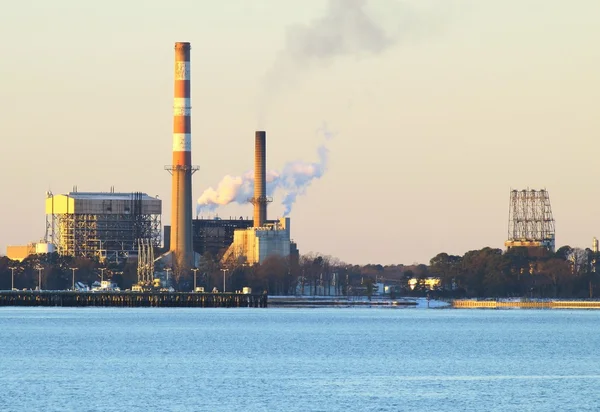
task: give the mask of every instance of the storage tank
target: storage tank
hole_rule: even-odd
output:
[[[38,254],[45,254],[52,253],[56,250],[54,250],[54,245],[51,243],[43,242],[39,242],[41,243],[36,243],[35,248],[35,253]]]

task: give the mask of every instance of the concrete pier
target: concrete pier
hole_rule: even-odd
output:
[[[240,307],[267,308],[268,299],[266,294],[244,294],[222,293],[216,294],[181,292],[130,292],[126,291],[116,292],[84,292],[62,291],[5,291],[0,293],[0,306],[47,306],[70,307],[190,307]]]

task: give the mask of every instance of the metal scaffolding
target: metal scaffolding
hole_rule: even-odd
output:
[[[116,261],[138,253],[138,240],[144,240],[159,248],[161,240],[161,201],[142,193],[84,193],[72,192],[67,195],[49,195],[46,201],[46,224],[49,241],[54,244],[58,253],[63,255],[92,258],[96,257],[102,260]]]
[[[154,279],[154,271],[155,267],[154,262],[154,248],[149,239],[138,239],[138,268],[137,272],[138,276],[138,285],[151,285]]]
[[[528,247],[543,247],[553,252],[555,249],[555,223],[552,214],[549,196],[547,190],[534,190],[529,189],[519,191],[511,189],[509,213],[509,217],[508,240],[504,243],[508,248],[521,246]]]

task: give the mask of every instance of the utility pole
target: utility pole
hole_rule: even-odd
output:
[[[77,268],[70,268],[72,271],[72,289],[74,292],[75,288],[75,271],[79,269]]]
[[[10,271],[11,269],[12,275],[11,286],[11,290],[14,290],[14,271],[18,268],[16,267],[9,267]]]
[[[223,273],[223,293],[227,292],[226,291],[226,272],[228,272],[228,269],[221,269],[221,270]]]
[[[166,281],[166,286],[168,289],[169,285],[169,272],[173,270],[170,268],[166,268],[165,270],[167,274]]]
[[[194,287],[193,291],[196,292],[196,283],[197,271],[200,269],[196,268],[193,268],[191,269],[194,273]]]
[[[43,268],[44,267],[38,266],[36,268],[38,271],[38,290],[40,291],[42,290],[41,285],[42,278],[41,280]]]

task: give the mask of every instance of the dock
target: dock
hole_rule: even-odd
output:
[[[567,301],[563,300],[526,300],[520,301],[488,300],[467,300],[456,300],[452,301],[452,307],[464,309],[492,309],[513,308],[536,309],[600,309],[600,301],[571,300]]]
[[[128,291],[94,292],[59,291],[0,291],[0,306],[17,306],[21,307],[34,306],[57,307],[159,307],[236,308],[246,307],[253,308],[266,308],[268,304],[268,298],[266,294],[207,293],[179,292],[132,292]]]

